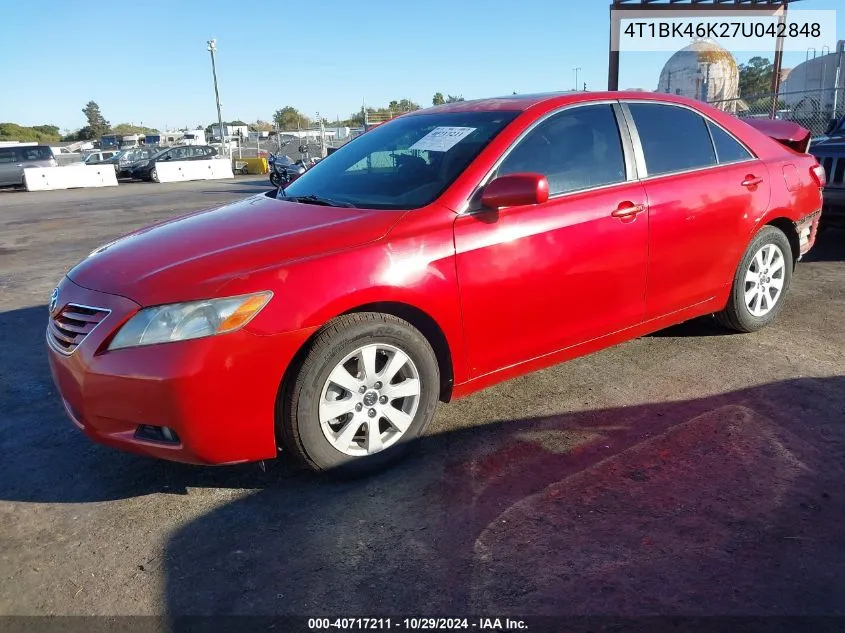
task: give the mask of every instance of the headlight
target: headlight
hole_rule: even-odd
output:
[[[186,340],[230,332],[240,329],[262,310],[272,296],[272,291],[233,297],[164,305],[143,309],[122,326],[107,349],[112,350],[130,347]]]

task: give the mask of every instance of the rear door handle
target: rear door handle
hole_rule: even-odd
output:
[[[630,202],[623,202],[615,210],[611,212],[611,216],[623,219],[632,219],[645,210],[644,204],[634,204]]]
[[[763,178],[759,177],[756,177],[752,175],[747,175],[741,184],[745,187],[752,187],[760,184],[763,182]]]

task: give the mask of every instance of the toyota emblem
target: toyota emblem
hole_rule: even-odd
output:
[[[50,297],[49,310],[50,314],[54,313],[58,305],[59,291],[58,287],[53,289]]]

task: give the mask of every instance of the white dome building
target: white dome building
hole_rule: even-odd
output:
[[[661,72],[657,89],[658,92],[680,95],[709,102],[720,101],[729,101],[722,104],[713,104],[727,110],[734,110],[739,96],[739,69],[731,53],[711,40],[701,39],[694,42],[672,55]]]

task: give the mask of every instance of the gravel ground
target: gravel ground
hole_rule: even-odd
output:
[[[845,615],[845,232],[829,231],[798,267],[784,312],[771,328],[752,335],[729,335],[704,318],[509,382],[441,408],[417,455],[382,475],[345,483],[316,478],[276,459],[263,473],[256,465],[213,469],[158,462],[91,444],[66,421],[49,376],[43,346],[46,298],[63,272],[100,243],[155,220],[269,189],[265,179],[249,179],[168,185],[130,184],[117,188],[34,194],[0,191],[0,614],[136,614],[551,615]]]

